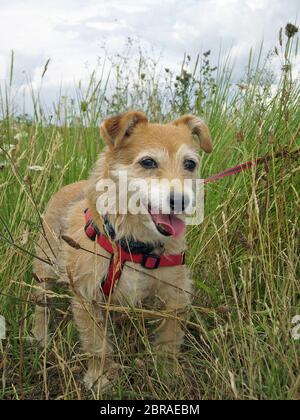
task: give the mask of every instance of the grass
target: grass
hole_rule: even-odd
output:
[[[210,66],[210,51],[193,60],[186,55],[179,76],[142,54],[136,66],[130,65],[130,46],[125,56],[109,58],[92,74],[88,85],[78,84],[75,98],[60,95],[51,115],[43,108],[41,98],[32,91],[33,118],[15,112],[13,76],[14,58],[12,53],[10,81],[0,91],[0,234],[0,312],[7,320],[7,339],[0,341],[0,399],[82,399],[87,398],[156,399],[300,399],[300,343],[291,338],[292,318],[300,312],[299,247],[300,184],[298,156],[290,154],[299,148],[300,126],[300,80],[294,72],[294,60],[298,53],[297,35],[280,31],[278,44],[268,58],[251,52],[245,75],[238,85],[232,81],[232,67],[229,60]],[[117,360],[124,364],[124,370],[112,383],[109,392],[99,395],[86,392],[80,381],[86,358],[80,351],[78,337],[69,312],[69,291],[56,291],[50,300],[53,317],[53,334],[50,346],[43,352],[28,341],[34,307],[31,294],[36,286],[31,274],[35,242],[41,229],[39,217],[51,195],[63,185],[87,177],[103,145],[99,135],[99,121],[107,114],[122,112],[129,108],[143,109],[152,120],[166,121],[186,112],[203,115],[209,123],[214,141],[215,151],[203,160],[202,176],[206,177],[236,164],[266,155],[272,157],[269,161],[240,174],[207,185],[205,218],[202,225],[190,228],[188,235],[188,262],[194,282],[194,296],[190,322],[185,325],[186,342],[178,359],[163,364],[153,356],[149,342],[157,320],[147,319],[147,312],[132,308],[121,313],[121,321],[113,334]],[[282,70],[276,81],[271,66],[278,61]],[[51,69],[51,60],[45,67],[44,78]]]

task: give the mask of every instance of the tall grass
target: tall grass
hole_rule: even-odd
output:
[[[209,50],[195,59],[185,55],[179,75],[140,52],[137,64],[130,63],[130,48],[124,56],[105,58],[101,68],[92,73],[89,84],[78,83],[74,98],[61,95],[51,111],[42,106],[42,93],[32,90],[33,116],[21,115],[15,112],[14,63],[15,58],[12,53],[10,78],[0,92],[0,234],[0,312],[7,320],[7,339],[0,342],[0,399],[52,398],[66,399],[101,398],[107,397],[129,399],[153,398],[248,399],[300,399],[300,343],[291,338],[292,319],[300,310],[299,253],[299,159],[290,153],[299,148],[300,126],[300,82],[293,70],[294,61],[298,54],[298,36],[281,30],[275,50],[265,58],[261,50],[257,56],[251,51],[245,75],[238,83],[233,81],[230,60],[211,65]],[[49,299],[54,324],[50,346],[42,352],[28,340],[34,307],[32,292],[37,285],[31,276],[34,248],[40,229],[40,216],[48,200],[61,186],[87,177],[103,145],[99,136],[98,123],[106,115],[123,111],[129,108],[143,109],[152,120],[165,121],[187,112],[205,116],[214,138],[214,152],[203,160],[202,175],[206,177],[234,165],[266,154],[272,158],[264,164],[241,174],[207,185],[205,219],[202,225],[190,228],[188,235],[188,262],[194,282],[194,296],[190,322],[185,325],[186,342],[178,359],[162,363],[151,353],[151,333],[157,322],[137,308],[124,309],[113,336],[116,347],[116,360],[124,366],[122,373],[115,377],[107,394],[95,395],[85,391],[80,381],[86,356],[81,354],[78,339],[69,311],[68,290],[56,291]],[[281,69],[279,77],[275,78],[272,68],[277,59]],[[43,78],[51,69],[51,62],[44,67]]]

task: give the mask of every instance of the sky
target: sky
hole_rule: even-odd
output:
[[[43,82],[43,88],[54,94],[62,87],[70,86],[81,79],[86,78],[103,52],[102,47],[104,43],[109,54],[115,54],[123,51],[128,37],[138,40],[144,49],[162,54],[162,61],[165,67],[176,69],[179,65],[185,52],[193,57],[199,52],[210,49],[217,55],[221,45],[224,52],[230,51],[238,69],[245,67],[249,50],[252,46],[258,48],[262,39],[266,50],[273,47],[278,37],[279,28],[289,22],[294,23],[300,11],[300,0],[117,0],[0,0],[0,25],[1,31],[0,54],[0,84],[8,80],[10,53],[14,49],[15,59],[15,85],[26,87],[30,79],[34,87],[39,85],[45,62],[50,58],[48,70]]]

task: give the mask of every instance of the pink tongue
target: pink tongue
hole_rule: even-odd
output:
[[[151,214],[153,220],[154,220],[155,224],[160,224],[166,232],[167,232],[171,235],[177,237],[183,234],[186,226],[184,222],[173,214],[168,215],[170,214],[165,215],[161,214]]]

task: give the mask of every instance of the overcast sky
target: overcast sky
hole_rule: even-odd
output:
[[[0,53],[0,80],[7,79],[10,51],[14,49],[16,65],[16,83],[26,83],[26,78],[22,71],[38,85],[46,59],[52,58],[43,84],[53,92],[63,86],[74,83],[87,75],[87,62],[90,69],[96,64],[98,56],[102,54],[101,46],[105,40],[107,50],[113,54],[122,50],[128,37],[138,38],[143,46],[163,54],[162,62],[166,66],[176,67],[181,62],[184,51],[193,55],[200,51],[211,49],[218,52],[221,42],[224,52],[230,49],[239,66],[245,66],[250,46],[257,47],[263,38],[266,49],[273,47],[278,37],[278,29],[290,21],[294,23],[300,10],[300,0],[115,0],[0,0],[0,26],[1,30]]]

